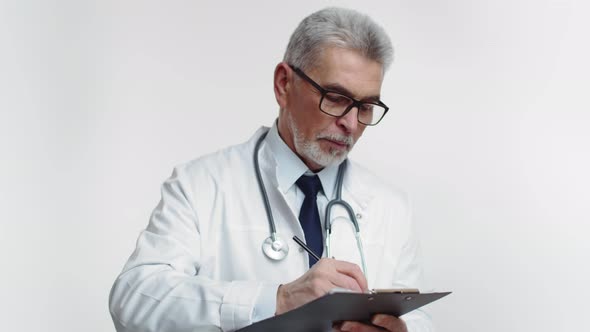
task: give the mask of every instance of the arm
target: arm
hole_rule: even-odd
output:
[[[249,281],[218,281],[198,275],[201,263],[201,247],[202,241],[199,221],[191,203],[191,191],[182,180],[186,175],[182,169],[176,169],[172,176],[162,185],[162,198],[152,215],[147,229],[140,234],[135,250],[113,286],[109,299],[110,312],[118,332],[131,331],[135,332],[142,331],[193,331],[199,328],[212,327],[226,331],[232,331],[252,323],[252,313],[261,292],[276,292],[276,287],[261,282]],[[270,305],[274,311],[274,302]]]
[[[424,279],[419,241],[415,230],[415,226],[412,219],[412,210],[409,203],[406,198],[407,213],[406,211],[406,224],[408,228],[406,241],[402,248],[400,257],[395,274],[395,281],[394,288],[417,288],[424,292]],[[400,317],[406,323],[408,332],[434,332],[434,327],[431,318],[424,309],[420,308]]]
[[[334,331],[341,332],[351,331],[352,332],[376,332],[380,331],[399,332],[430,332],[435,331],[429,316],[422,309],[417,309],[399,318],[393,316],[382,314],[377,314],[372,317],[371,322],[374,326],[369,325],[358,322],[350,321],[345,322],[334,327]],[[398,280],[396,288],[408,288],[409,284],[412,288],[419,284],[419,280],[421,277],[421,269],[419,265],[415,265],[417,260],[417,247],[415,247],[416,252],[405,259],[402,259],[403,264],[399,267],[404,271],[406,279]]]
[[[393,244],[397,246],[395,252],[396,264],[390,275],[388,274],[388,284],[385,288],[417,288],[423,291],[423,274],[419,244],[412,221],[410,205],[405,195],[400,194],[395,201],[398,205],[394,208],[386,209],[387,213],[383,216],[384,220],[394,220],[398,222],[387,223],[382,231],[386,234],[394,234],[398,235]],[[399,318],[386,315],[375,315],[372,319],[372,323],[382,327],[389,331],[430,332],[435,331],[432,322],[428,314],[423,309],[417,309]],[[378,331],[375,327],[356,322],[346,322],[341,325],[336,327],[336,331]]]
[[[374,326],[352,321],[345,322],[340,325],[334,327],[334,331],[341,332],[351,331],[352,332],[376,332],[380,331],[399,332],[430,332],[434,331],[431,319],[423,310],[417,309],[399,318],[393,316],[382,314],[377,314],[372,317],[371,322]],[[408,242],[404,248],[396,274],[395,288],[415,288],[421,286],[422,272],[421,266],[419,263],[419,250],[417,242],[413,235],[411,235]]]

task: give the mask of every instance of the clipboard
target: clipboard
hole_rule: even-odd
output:
[[[452,293],[450,292],[430,293],[396,292],[358,293],[348,292],[333,292],[286,313],[263,320],[241,329],[236,332],[255,332],[270,331],[293,332],[323,332],[331,330],[333,322],[344,321],[369,321],[373,315],[379,313],[392,315],[398,317]]]

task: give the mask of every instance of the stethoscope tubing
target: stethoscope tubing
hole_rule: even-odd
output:
[[[268,197],[261,174],[258,155],[261,145],[268,133],[267,130],[258,140],[255,146],[254,159],[254,165],[256,173],[257,180],[261,193],[265,207],[266,212],[270,230],[273,241],[276,240],[276,229],[273,216]]]
[[[263,133],[256,143],[254,151],[254,166],[257,180],[262,197],[266,212],[270,231],[270,237],[265,240],[262,247],[265,255],[271,259],[276,260],[282,260],[288,253],[288,244],[280,239],[276,231],[276,227],[272,213],[268,196],[261,174],[258,155],[261,146],[269,131]],[[343,180],[344,175],[348,162],[346,160],[340,164],[337,175],[336,188],[336,198],[329,201],[326,207],[325,218],[325,241],[326,256],[331,258],[331,234],[332,230],[331,219],[331,211],[334,206],[339,205],[345,209],[355,229],[355,236],[361,259],[363,272],[367,276],[367,270],[363,247],[358,222],[351,206],[341,198],[342,194]],[[281,250],[283,254],[278,254]]]

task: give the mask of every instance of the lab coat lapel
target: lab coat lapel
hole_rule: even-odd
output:
[[[290,243],[292,242],[291,237],[296,234],[300,239],[304,237],[303,232],[297,217],[290,208],[284,195],[280,189],[277,177],[277,163],[268,146],[269,145],[264,144],[262,151],[261,166],[266,189],[267,191],[271,208],[277,229],[277,232],[283,234],[284,239]],[[288,237],[289,234],[293,234]]]
[[[352,207],[357,217],[359,223],[366,223],[365,213],[370,203],[374,196],[370,191],[366,184],[358,177],[361,171],[352,162],[348,161],[349,163],[348,167],[344,175],[342,194],[342,198]],[[345,217],[348,219],[348,215],[344,209],[338,209],[338,213],[334,216]]]

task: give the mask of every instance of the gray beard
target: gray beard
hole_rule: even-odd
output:
[[[320,144],[317,140],[307,141],[295,124],[291,116],[288,114],[288,124],[294,136],[294,145],[297,153],[306,158],[323,167],[339,164],[347,158],[348,151],[344,151],[333,149],[326,153],[321,148]],[[340,135],[330,135],[318,134],[318,138],[330,138],[339,141],[345,142],[352,146],[354,143],[352,137]]]

